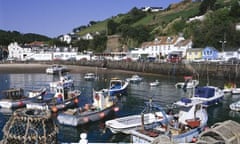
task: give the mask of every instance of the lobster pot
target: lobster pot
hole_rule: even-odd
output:
[[[54,122],[51,118],[51,114],[50,111],[45,110],[27,109],[19,109],[14,112],[14,113],[4,127],[3,132],[4,134],[2,142],[4,144],[17,144],[21,143],[28,144],[36,144],[34,143],[43,144],[53,144],[57,143],[57,132],[58,130]]]
[[[214,125],[209,129],[205,131],[200,134],[199,139],[197,143],[198,144],[220,143],[229,144],[239,144],[240,142],[240,133],[239,128],[240,130],[240,124],[236,122],[231,120],[228,120],[222,123],[217,123]]]

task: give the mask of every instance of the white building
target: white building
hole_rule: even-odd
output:
[[[70,44],[72,40],[71,35],[67,34],[63,35],[59,38],[61,41],[68,43],[66,44]]]
[[[30,56],[31,54],[32,56],[32,48],[30,47],[21,47],[20,44],[19,46],[17,42],[13,42],[15,43],[11,43],[8,45],[8,49],[9,53],[8,58],[12,59],[13,58],[17,60],[22,60],[20,61],[25,60],[26,60],[26,58]]]
[[[85,34],[84,36],[80,37],[85,40],[92,40],[93,39],[93,35],[90,33]]]
[[[138,53],[139,55],[144,54],[148,54],[148,56],[154,57],[167,56],[169,53],[174,52],[181,52],[183,55],[184,57],[186,54],[186,50],[190,48],[192,48],[192,41],[190,40],[186,40],[182,37],[174,36],[170,37],[164,36],[160,36],[162,37],[157,37],[154,41],[148,42],[144,42],[142,45],[142,47],[137,49],[138,50],[131,51],[132,54],[136,54]]]

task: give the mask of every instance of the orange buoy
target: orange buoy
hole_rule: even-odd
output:
[[[79,101],[76,97],[74,100],[75,105],[76,103],[77,105]]]

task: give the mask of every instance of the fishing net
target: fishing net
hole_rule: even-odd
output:
[[[57,143],[57,134],[58,130],[57,127],[54,122],[51,118],[51,112],[46,110],[23,109],[22,109],[17,109],[14,113],[4,127],[3,132],[4,134],[2,142],[4,144],[18,144],[22,143],[27,144],[36,144],[34,143],[43,144],[53,144]]]

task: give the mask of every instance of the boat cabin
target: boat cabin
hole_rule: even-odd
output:
[[[123,81],[117,78],[112,78],[110,81],[110,89],[121,89],[123,85]]]
[[[16,100],[21,99],[25,97],[24,94],[24,90],[21,88],[10,88],[12,89],[4,90],[3,93],[3,99],[9,99]]]

